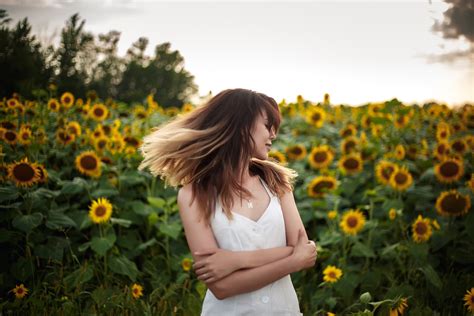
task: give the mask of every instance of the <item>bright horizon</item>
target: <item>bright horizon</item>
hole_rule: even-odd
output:
[[[98,4],[86,0],[76,1],[45,0],[37,2],[0,0],[0,7],[6,9],[14,24],[21,18],[28,17],[34,33],[44,40],[60,30],[71,15],[78,12],[85,21],[85,30],[96,35],[113,30],[121,32],[118,55],[123,56],[132,43],[142,36],[149,38],[147,54],[152,55],[155,45],[170,41],[172,50],[178,50],[185,59],[185,68],[194,76],[201,97],[211,91],[214,95],[223,89],[242,87],[262,92],[280,101],[284,98],[288,101],[294,101],[298,94],[313,102],[321,102],[325,93],[329,93],[333,104],[361,105],[370,102],[381,102],[395,98],[407,104],[435,101],[453,106],[474,102],[474,57],[451,63],[429,63],[433,56],[469,49],[468,40],[447,40],[430,30],[435,18],[440,20],[448,5],[439,0],[385,1],[346,1],[342,2],[308,1],[295,3],[266,1],[254,2],[204,2],[196,1],[180,2],[111,0]],[[53,42],[59,41],[57,35]]]

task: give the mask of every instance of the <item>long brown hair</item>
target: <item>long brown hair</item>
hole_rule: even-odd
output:
[[[149,135],[145,136],[140,150],[144,158],[139,167],[140,171],[148,166],[153,175],[159,176],[172,186],[191,184],[193,195],[207,223],[215,210],[215,204],[219,196],[226,216],[232,219],[232,192],[238,192],[240,196],[248,197],[252,194],[241,185],[241,170],[248,167],[251,175],[259,175],[267,184],[272,193],[281,196],[286,191],[292,190],[296,172],[271,161],[251,158],[255,145],[251,135],[252,129],[258,115],[266,113],[270,124],[277,133],[281,120],[278,105],[274,99],[263,94],[245,89],[228,89],[219,93],[204,105],[153,130]]]

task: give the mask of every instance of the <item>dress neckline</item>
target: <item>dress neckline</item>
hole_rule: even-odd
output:
[[[255,224],[259,224],[260,222],[265,216],[268,212],[273,201],[273,195],[268,188],[263,180],[259,175],[258,177],[266,192],[270,200],[266,208],[257,220],[254,220],[242,214],[231,211],[231,213],[249,221]]]

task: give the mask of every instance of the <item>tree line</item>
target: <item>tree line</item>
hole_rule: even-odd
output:
[[[59,93],[68,91],[79,97],[90,96],[104,98],[110,97],[126,102],[141,102],[149,93],[154,93],[154,99],[162,106],[180,106],[198,91],[193,76],[184,68],[184,59],[178,50],[171,50],[171,44],[167,42],[156,45],[153,56],[148,56],[144,53],[149,44],[148,38],[141,37],[129,48],[125,56],[118,56],[118,45],[120,38],[120,32],[113,30],[97,36],[84,30],[85,21],[76,13],[69,18],[61,31],[59,47],[43,45],[33,34],[27,18],[18,21],[16,25],[10,26],[11,21],[6,10],[0,8],[0,67],[2,75],[0,77],[0,97],[10,97],[14,92],[31,99],[50,84],[54,84]]]

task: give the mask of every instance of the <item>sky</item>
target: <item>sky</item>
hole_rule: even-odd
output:
[[[209,1],[115,0],[100,1],[84,0],[0,0],[0,8],[5,8],[15,24],[21,18],[28,17],[34,32],[42,41],[57,43],[61,29],[71,15],[78,12],[85,21],[85,30],[97,35],[112,30],[120,31],[119,55],[123,56],[132,43],[142,36],[149,38],[148,55],[152,55],[155,45],[170,41],[172,50],[178,50],[185,59],[185,68],[194,76],[200,95],[215,94],[226,88],[246,88],[265,93],[280,101],[284,98],[288,101],[294,101],[298,94],[313,102],[321,102],[325,93],[329,93],[333,104],[361,105],[370,102],[381,102],[395,98],[407,104],[435,101],[453,106],[474,102],[474,45],[465,39],[446,39],[431,30],[435,20],[441,20],[448,4],[440,0],[298,1]],[[469,57],[453,61],[443,57],[470,49]]]

